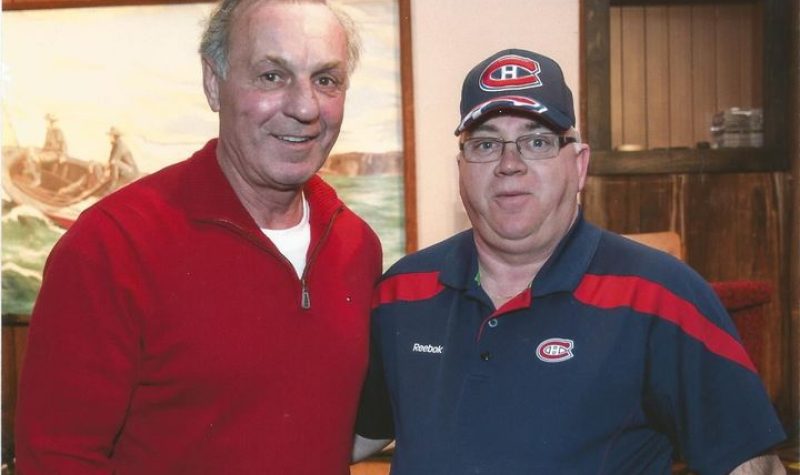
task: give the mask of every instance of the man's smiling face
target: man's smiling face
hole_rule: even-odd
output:
[[[205,80],[207,96],[212,109],[220,113],[220,160],[227,160],[238,175],[254,189],[264,187],[283,190],[300,187],[322,166],[338,136],[343,117],[348,74],[347,65],[348,55],[346,34],[336,17],[326,6],[319,4],[295,4],[258,2],[241,6],[241,11],[234,13],[234,21],[229,40],[229,68],[224,79],[205,65]]]

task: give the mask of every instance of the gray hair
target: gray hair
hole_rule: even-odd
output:
[[[330,4],[325,0],[220,0],[208,18],[205,29],[202,35],[199,50],[200,55],[211,63],[215,71],[223,80],[226,76],[229,66],[229,40],[231,28],[234,20],[234,13],[241,4],[259,2],[258,1],[296,4],[305,3],[320,3],[325,5],[335,16],[344,30],[346,37],[348,56],[348,73],[353,73],[359,61],[361,49],[361,42],[355,23],[350,16],[340,9]]]

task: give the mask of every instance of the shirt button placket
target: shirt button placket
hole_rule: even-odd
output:
[[[496,328],[498,326],[499,322],[497,318],[490,318],[486,323],[487,334],[484,336],[491,338],[492,336],[489,331]],[[492,351],[484,350],[479,355],[480,359],[485,362],[490,361],[493,357]]]

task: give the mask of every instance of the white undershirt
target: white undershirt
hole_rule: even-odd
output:
[[[298,277],[302,276],[306,263],[306,257],[310,241],[309,206],[307,200],[302,195],[302,202],[303,214],[300,222],[296,225],[290,228],[284,229],[275,229],[261,228],[262,232],[273,242],[278,249],[291,263],[297,273]]]

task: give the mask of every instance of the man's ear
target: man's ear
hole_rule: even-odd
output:
[[[590,156],[590,148],[588,144],[583,143],[575,144],[573,145],[577,148],[576,165],[579,178],[578,191],[583,190],[587,179]]]
[[[204,57],[202,59],[203,86],[207,101],[212,111],[219,112],[220,104],[219,96],[220,84],[221,79],[217,73],[211,61]]]

